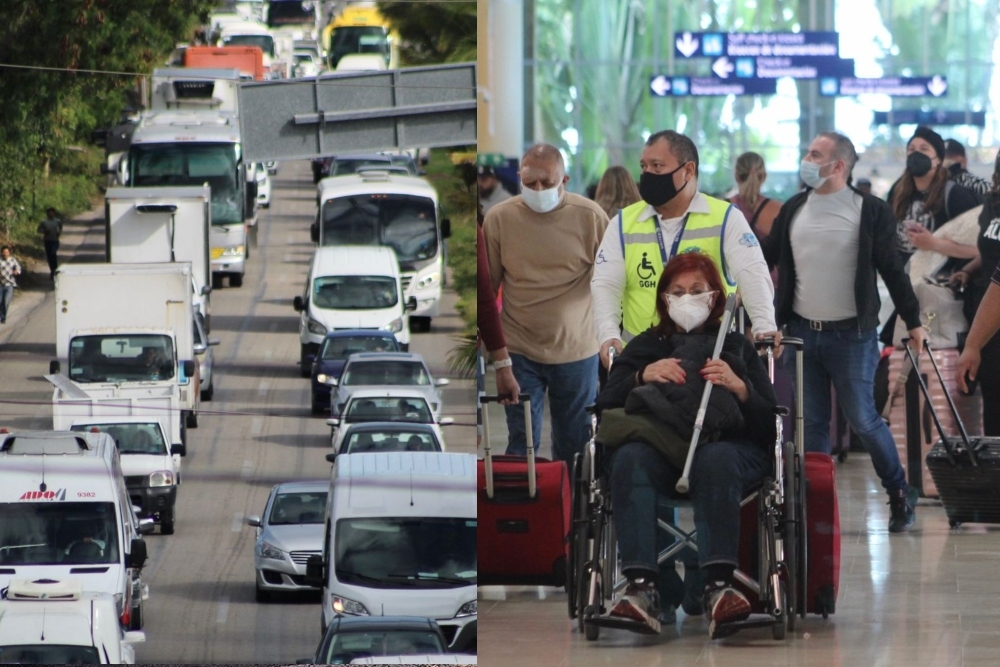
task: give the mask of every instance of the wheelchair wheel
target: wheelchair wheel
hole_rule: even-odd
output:
[[[801,525],[800,520],[798,499],[801,491],[798,479],[795,446],[791,441],[783,444],[784,484],[784,556],[785,580],[784,601],[788,630],[794,630],[795,616],[798,610],[798,580],[800,557],[798,532]]]
[[[577,601],[580,596],[579,578],[581,555],[580,545],[585,543],[586,524],[588,520],[587,513],[587,500],[581,482],[581,477],[583,462],[583,453],[574,454],[572,468],[571,505],[572,509],[571,518],[571,530],[569,538],[569,555],[567,563],[566,589],[568,601],[568,613],[570,619],[576,619],[578,615],[578,606]]]
[[[599,626],[584,622],[590,618],[596,618],[602,614],[606,582],[604,576],[603,558],[607,536],[607,518],[605,513],[599,511],[593,519],[590,558],[583,569],[586,574],[584,587],[580,594],[580,601],[582,608],[580,616],[580,623],[583,627],[585,636],[588,641],[595,641],[599,638],[600,630]]]

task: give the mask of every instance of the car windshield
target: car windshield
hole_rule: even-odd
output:
[[[386,452],[417,451],[436,452],[443,450],[432,432],[401,429],[389,431],[353,431],[347,435],[342,449],[343,453]]]
[[[363,27],[359,26],[346,26],[334,28],[331,40],[331,66],[335,67],[342,57],[349,54],[377,54],[385,56],[389,53],[388,33],[385,28],[378,26]]]
[[[264,54],[274,57],[274,41],[272,37],[268,35],[233,35],[228,37],[224,38],[224,46],[252,46],[260,48]]]
[[[345,414],[346,421],[405,421],[430,424],[433,420],[431,412],[425,399],[416,397],[401,398],[395,397],[379,397],[375,398],[352,398],[348,403]]]
[[[138,334],[134,335],[95,335],[74,337],[70,342],[69,355],[69,376],[71,380],[84,383],[95,382],[158,381],[172,379],[174,375],[174,352],[171,339],[167,335]]]
[[[169,451],[159,426],[155,421],[147,423],[119,423],[97,424],[78,424],[71,427],[72,431],[88,432],[95,428],[102,432],[108,433],[114,440],[121,454],[133,454],[166,455]]]
[[[365,631],[356,630],[336,633],[331,639],[320,661],[327,664],[350,664],[353,660],[373,656],[424,655],[444,654],[446,650],[439,636],[432,631],[408,630],[387,630]]]
[[[317,308],[350,310],[391,308],[398,303],[397,281],[393,277],[385,276],[371,276],[349,275],[347,276],[334,276],[315,278],[313,285],[313,303]]]
[[[51,489],[45,492],[26,488],[18,503],[0,503],[0,565],[39,565],[117,563],[119,555],[117,524],[114,505],[110,502],[66,502],[67,489]],[[74,490],[74,495],[88,492]],[[54,497],[48,498],[45,493],[53,493]],[[86,488],[85,481],[78,488]],[[32,502],[37,496],[38,502]]]
[[[372,336],[338,336],[325,340],[320,356],[324,360],[345,360],[349,355],[360,352],[390,352],[398,350],[398,346],[394,337]]]
[[[327,200],[322,208],[322,244],[326,246],[333,245],[388,245],[394,249],[400,262],[411,262],[435,257],[438,252],[437,220],[434,201],[427,197],[391,194],[370,194],[343,197]]]
[[[357,158],[338,158],[334,160],[331,170],[332,176],[356,173],[363,167],[387,167],[392,166],[391,160],[387,157]]]
[[[276,496],[272,505],[268,520],[269,525],[312,524],[320,524],[324,523],[327,496],[327,492],[296,492],[282,493]]]
[[[477,520],[473,518],[413,517],[398,518],[343,518],[337,521],[335,544],[336,552],[336,574],[339,581],[365,587],[396,588],[448,588],[475,585],[477,581]]]
[[[27,645],[18,645],[0,646],[0,663],[5,664],[100,664],[101,662],[98,650],[92,646],[46,644],[32,644]]]
[[[349,362],[345,369],[341,384],[350,386],[365,385],[390,385],[427,386],[431,384],[429,376],[423,364],[418,361],[386,360],[379,360],[363,361],[355,360]]]

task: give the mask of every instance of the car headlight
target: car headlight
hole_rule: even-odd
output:
[[[364,605],[356,601],[345,598],[335,595],[331,595],[331,606],[335,614],[362,615],[370,615]]]
[[[242,257],[244,253],[244,245],[238,245],[236,246],[229,246],[224,248],[223,251],[222,256],[237,257]]]
[[[261,541],[258,546],[258,556],[262,558],[277,560],[285,560],[285,553],[281,550],[265,541]]]
[[[173,471],[163,470],[161,471],[157,471],[149,475],[149,487],[162,487],[174,485],[174,475]]]
[[[323,373],[317,374],[317,381],[320,383],[333,386],[337,384],[337,377]]]
[[[461,606],[455,616],[456,618],[477,615],[477,600],[473,600],[466,603]]]
[[[382,327],[383,330],[387,330],[396,333],[402,331],[403,327],[403,322],[402,318],[396,318],[388,324]]]
[[[309,318],[307,322],[307,328],[310,333],[318,335],[325,335],[327,331],[326,327],[320,322],[311,318]]]
[[[425,276],[418,281],[416,287],[418,289],[425,289],[429,288],[433,286],[438,282],[439,278],[439,274],[436,272]]]

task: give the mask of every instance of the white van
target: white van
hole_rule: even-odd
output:
[[[416,298],[405,300],[397,255],[390,246],[355,246],[340,245],[317,248],[312,259],[303,295],[295,297],[293,306],[300,314],[300,364],[303,377],[309,377],[313,361],[327,332],[346,329],[366,329],[387,330],[393,332],[403,351],[408,350],[410,340],[409,323],[409,312],[416,308]]]
[[[46,579],[37,581],[17,580],[11,582],[0,604],[0,664],[135,664],[134,644],[146,641],[142,631],[123,631],[119,621],[114,597],[108,594],[83,592],[80,582],[75,580],[59,581]]]
[[[477,621],[477,513],[475,488],[476,458],[470,454],[427,452],[398,452],[348,454],[335,457],[327,503],[323,555],[309,557],[306,582],[322,587],[322,625],[324,630],[337,615],[400,615],[429,617],[438,623],[452,652],[463,652],[474,646]]]
[[[107,433],[76,433],[65,431],[26,431],[7,433],[0,431],[0,589],[14,579],[79,579],[84,591],[110,594],[115,598],[123,627],[137,630],[142,627],[142,605],[147,592],[141,581],[140,572],[147,558],[146,545],[140,534],[140,523],[129,500],[115,443]],[[142,521],[142,533],[153,528],[152,521]]]

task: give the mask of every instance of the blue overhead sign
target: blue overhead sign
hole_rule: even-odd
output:
[[[776,78],[789,77],[797,79],[816,79],[822,77],[852,77],[854,73],[854,60],[823,56],[801,56],[797,57],[740,57],[733,59],[734,75],[740,78]],[[719,60],[729,61],[728,57],[723,56]]]
[[[829,77],[820,79],[820,95],[825,96],[849,96],[871,94],[881,94],[896,97],[913,97],[926,96],[941,97],[946,95],[948,88],[947,77],[936,75],[931,77],[846,78]]]
[[[937,110],[929,111],[914,109],[905,109],[886,112],[874,111],[873,123],[877,125],[933,125],[944,126],[967,125],[979,127],[985,127],[985,111],[947,110]]]
[[[676,76],[658,75],[652,77],[650,83],[651,94],[655,97],[695,97],[741,95],[776,95],[776,80],[759,78],[749,79]]]
[[[740,57],[837,57],[839,53],[839,33],[832,31],[780,32],[754,33],[689,32],[675,32],[674,46],[676,55],[682,58],[710,57],[715,58],[726,56],[731,58]]]

